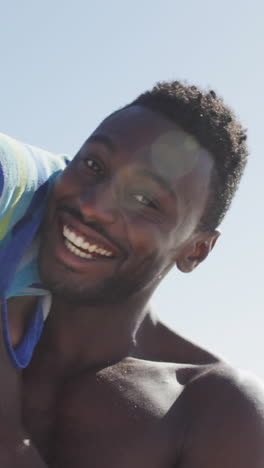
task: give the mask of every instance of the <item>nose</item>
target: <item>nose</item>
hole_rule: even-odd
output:
[[[107,185],[102,183],[94,186],[89,186],[81,196],[80,199],[80,210],[82,214],[83,218],[86,222],[91,222],[105,224],[111,224],[117,221],[118,214],[117,203],[113,188],[109,184]]]

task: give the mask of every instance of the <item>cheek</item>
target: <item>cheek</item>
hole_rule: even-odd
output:
[[[69,196],[73,196],[80,185],[80,183],[78,184],[74,175],[74,172],[70,170],[70,166],[66,169],[59,175],[54,184],[53,193],[53,197],[55,200],[59,200]]]
[[[165,225],[156,225],[152,223],[149,223],[142,219],[142,217],[134,215],[133,217],[126,217],[125,221],[126,227],[126,231],[127,237],[132,249],[135,253],[144,257],[152,253],[158,255],[166,249],[169,245],[171,237],[171,233],[168,232],[168,226],[166,230]]]

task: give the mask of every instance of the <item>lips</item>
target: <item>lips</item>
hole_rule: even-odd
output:
[[[81,234],[76,232],[66,225],[63,225],[63,235],[65,239],[65,244],[68,249],[75,254],[83,258],[89,259],[101,257],[113,257],[113,253],[111,250],[107,250],[100,242],[96,244],[91,241],[89,241]]]
[[[119,258],[124,257],[124,250],[119,248],[116,244],[98,232],[98,228],[91,226],[80,221],[66,210],[61,210],[58,214],[59,230],[64,241],[64,245],[68,251],[69,251],[81,260],[84,259],[89,260],[93,259],[110,260],[113,258]]]

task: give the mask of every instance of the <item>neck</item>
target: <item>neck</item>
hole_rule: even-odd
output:
[[[125,303],[99,307],[92,307],[88,305],[77,306],[73,304],[65,303],[61,298],[55,297],[53,302],[45,333],[47,337],[49,349],[54,351],[55,358],[59,360],[62,367],[69,367],[78,365],[78,367],[95,366],[104,363],[119,360],[126,356],[132,355],[137,345],[137,333],[148,311],[147,304],[149,298],[145,299],[137,297],[129,300]]]

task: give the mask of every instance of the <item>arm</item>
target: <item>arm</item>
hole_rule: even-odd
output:
[[[17,427],[19,426],[10,427],[1,420],[1,427],[0,436],[1,440],[0,445],[0,466],[7,468],[47,468],[47,466],[41,459],[39,455],[35,449],[30,443],[29,439],[25,438],[25,435],[22,430]]]
[[[192,393],[196,395],[192,399],[192,403],[196,400],[193,410],[192,419],[186,440],[181,461],[179,468],[264,468],[264,385],[255,378],[245,376],[230,376],[218,374],[206,376],[199,381],[193,383]]]
[[[0,409],[0,466],[7,468],[45,468],[46,466],[33,446],[30,442],[29,438],[21,424],[20,411],[19,373],[12,365],[7,355],[2,332],[2,323],[0,322]],[[1,314],[1,305],[0,307],[0,316]]]
[[[65,168],[66,158],[62,156],[57,156],[17,141],[5,135],[0,134],[0,250],[5,253],[6,245],[6,240],[11,252],[13,238],[12,227],[19,225],[22,230],[25,223],[21,226],[21,219],[28,214],[31,219],[44,209],[46,198],[54,177]],[[19,373],[13,368],[5,349],[1,321],[0,326],[0,461],[0,467],[10,468],[29,467],[41,468],[45,466],[33,446],[24,443],[28,438],[21,424],[20,416]],[[0,274],[0,297],[6,296],[6,286],[7,273],[4,262],[2,262],[2,274]],[[17,285],[14,292],[13,284],[17,278],[13,277],[8,291],[12,297],[17,291]],[[25,287],[37,281],[34,275],[30,282],[20,287]],[[20,331],[10,329],[10,334],[12,338]],[[21,323],[23,323],[24,317],[21,312]],[[16,230],[16,235],[20,235],[20,231]],[[21,248],[25,248],[22,241]],[[0,309],[0,321],[2,316]],[[35,226],[39,227],[36,221]]]

